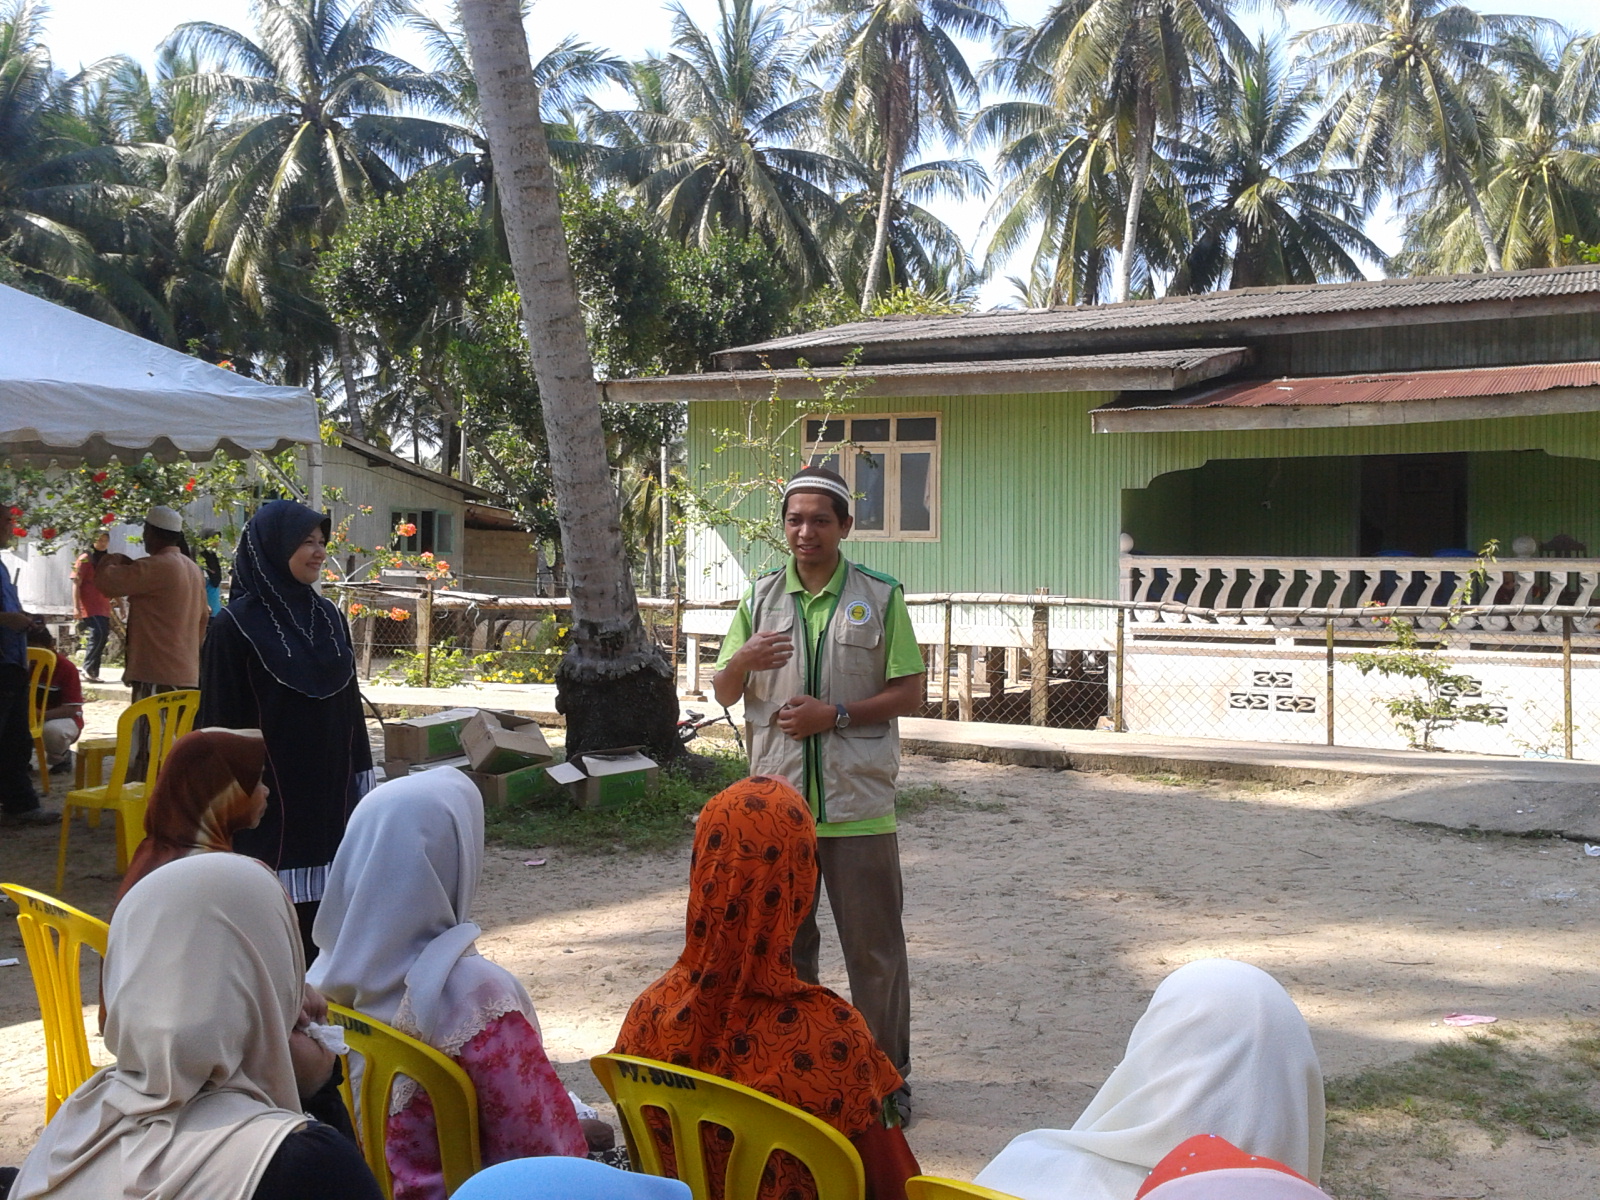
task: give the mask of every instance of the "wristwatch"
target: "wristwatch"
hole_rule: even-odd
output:
[[[836,707],[836,717],[834,725],[835,730],[847,728],[850,724],[851,718],[846,706],[839,703]]]

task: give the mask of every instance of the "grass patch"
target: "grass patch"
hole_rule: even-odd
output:
[[[577,807],[565,792],[545,797],[528,805],[499,807],[486,812],[486,841],[513,848],[549,847],[589,854],[666,851],[688,840],[693,828],[690,819],[710,797],[748,774],[747,760],[739,753],[708,747],[696,752],[713,764],[705,778],[695,781],[678,769],[663,769],[655,794],[611,810],[584,810]]]
[[[944,785],[932,784],[915,786],[900,790],[896,797],[896,813],[900,816],[915,816],[934,810],[959,811],[975,811],[996,813],[1006,811],[1006,805],[998,801],[972,801]]]
[[[1500,1025],[1431,1047],[1406,1060],[1327,1081],[1328,1131],[1326,1189],[1343,1200],[1386,1200],[1386,1170],[1410,1158],[1448,1164],[1457,1152],[1451,1130],[1465,1123],[1480,1128],[1495,1146],[1517,1133],[1547,1140],[1571,1137],[1585,1145],[1600,1140],[1600,1026],[1581,1025],[1577,1032],[1536,1045],[1526,1044],[1515,1028]]]

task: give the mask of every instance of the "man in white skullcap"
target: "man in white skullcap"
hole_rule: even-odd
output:
[[[159,505],[147,511],[142,538],[148,556],[134,560],[123,554],[108,554],[94,566],[94,584],[107,597],[128,597],[126,652],[123,682],[130,685],[134,702],[162,692],[198,687],[200,649],[209,619],[203,571],[188,557],[181,515],[169,506]],[[128,778],[144,779],[148,748],[141,742]]]
[[[904,1077],[909,1074],[909,974],[902,920],[903,896],[894,807],[899,760],[898,718],[915,711],[923,701],[925,669],[899,582],[844,559],[839,545],[852,529],[851,494],[843,478],[827,468],[807,467],[788,480],[781,515],[791,557],[785,566],[757,578],[736,612],[713,681],[716,697],[725,707],[743,698],[752,773],[785,778],[806,796],[818,826],[819,891],[825,885],[843,951],[853,1001],[885,1054]],[[792,951],[801,979],[817,983],[820,940],[814,903]],[[910,1117],[909,1085],[895,1096],[902,1117]]]

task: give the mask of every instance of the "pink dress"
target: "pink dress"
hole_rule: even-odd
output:
[[[521,1012],[512,1011],[495,1019],[463,1046],[454,1058],[472,1080],[477,1094],[483,1167],[522,1157],[562,1155],[586,1157],[587,1144],[566,1091],[546,1057],[539,1034]],[[419,1088],[405,1109],[388,1117],[387,1162],[394,1179],[394,1200],[444,1200],[445,1192],[432,1103]]]

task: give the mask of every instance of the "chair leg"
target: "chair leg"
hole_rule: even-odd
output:
[[[55,894],[60,896],[63,892],[70,830],[70,823],[73,807],[70,802],[63,805],[61,830],[60,834]]]

